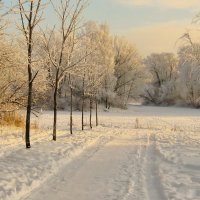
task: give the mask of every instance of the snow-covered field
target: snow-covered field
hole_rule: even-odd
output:
[[[69,114],[66,112],[60,112],[58,122],[58,139],[56,143],[51,140],[51,129],[53,117],[52,112],[45,112],[36,119],[39,128],[31,132],[32,147],[29,151],[24,148],[23,130],[22,129],[0,127],[0,200],[73,200],[170,200],[200,200],[200,111],[195,109],[170,107],[158,107],[130,105],[128,110],[123,110],[113,109],[109,112],[99,112],[100,126],[91,130],[87,128],[84,132],[80,131],[81,114],[77,112],[74,115],[74,135],[69,135]],[[88,116],[85,122],[88,125]]]

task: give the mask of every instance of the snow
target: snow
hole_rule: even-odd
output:
[[[0,200],[42,200],[46,199],[51,200],[113,200],[173,200],[200,200],[200,114],[199,110],[189,108],[167,107],[158,107],[135,105],[130,105],[128,110],[111,109],[110,112],[99,112],[100,126],[91,130],[87,127],[85,131],[80,131],[81,125],[81,115],[78,111],[74,113],[74,134],[70,136],[68,123],[69,115],[67,112],[59,112],[58,125],[58,139],[55,143],[51,139],[51,125],[53,117],[53,112],[44,112],[38,119],[34,118],[39,125],[39,129],[35,129],[32,133],[32,148],[27,151],[24,147],[24,143],[21,129],[1,127],[0,132],[1,141],[0,146]],[[88,124],[88,115],[84,123]]]

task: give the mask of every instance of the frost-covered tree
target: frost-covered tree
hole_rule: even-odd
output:
[[[194,43],[190,40],[189,44],[181,47],[178,52],[179,58],[179,77],[178,86],[180,93],[180,95],[184,101],[185,102],[195,107],[200,107],[200,44],[198,43]]]
[[[71,93],[72,89],[71,78],[68,77],[71,76],[73,69],[80,61],[75,58],[72,58],[74,50],[75,42],[76,32],[79,27],[80,23],[80,17],[86,5],[86,0],[79,0],[75,1],[69,0],[60,0],[56,3],[51,0],[52,7],[53,5],[54,10],[58,17],[58,21],[59,27],[57,31],[56,26],[48,33],[43,33],[44,39],[44,44],[45,48],[44,49],[49,59],[48,65],[49,77],[50,82],[53,89],[54,112],[53,133],[53,140],[56,140],[57,114],[57,103],[58,93],[60,86],[61,82],[67,77],[69,78],[69,82]],[[70,123],[72,126],[72,119],[70,116]]]
[[[85,24],[79,36],[81,38],[81,42],[79,51],[80,55],[76,55],[79,56],[82,54],[87,56],[85,58],[79,67],[82,70],[79,70],[78,75],[76,79],[75,89],[76,99],[82,99],[82,103],[81,107],[82,113],[82,130],[84,127],[84,108],[86,104],[86,99],[90,100],[89,101],[90,115],[90,126],[92,129],[92,110],[94,102],[96,106],[96,125],[98,125],[98,118],[97,113],[98,107],[99,93],[103,86],[103,82],[105,79],[107,70],[106,70],[109,66],[106,60],[105,53],[109,51],[107,49],[103,49],[106,44],[105,39],[109,35],[105,36],[104,26],[90,21]]]
[[[145,59],[145,61],[146,69],[149,71],[150,75],[149,81],[145,87],[144,92],[142,96],[145,99],[146,103],[161,104],[169,104],[173,103],[176,97],[176,88],[177,70],[178,62],[174,54],[170,53],[163,53],[159,54],[152,54]]]
[[[138,52],[136,48],[123,38],[119,37],[115,37],[114,43],[115,61],[115,75],[117,79],[116,85],[114,90],[117,94],[117,96],[115,104],[123,107],[123,109],[127,105],[129,98],[138,97],[139,93],[139,90],[142,90],[145,77],[144,69],[142,59]]]
[[[24,93],[25,81],[23,71],[24,70],[23,66],[23,62],[22,58],[23,56],[19,49],[10,42],[3,37],[1,37],[0,42],[0,112],[12,112],[20,108],[23,108],[25,104],[24,103],[25,97]]]
[[[21,97],[23,97],[22,93],[22,89],[24,84],[22,72],[22,56],[20,51],[13,42],[12,43],[4,33],[6,26],[6,24],[4,18],[9,12],[10,8],[8,12],[3,6],[3,2],[1,0],[0,2],[0,113],[5,112],[12,112],[22,107],[24,98]]]
[[[107,109],[112,105],[119,106],[119,103],[125,105],[130,97],[136,96],[136,90],[142,87],[145,77],[142,59],[135,48],[122,38],[118,37],[114,39],[112,35],[110,34],[108,25],[103,24],[99,24],[95,22],[90,21],[85,24],[81,37],[82,39],[82,44],[83,52],[87,52],[89,49],[93,49],[92,53],[86,58],[85,63],[85,67],[82,71],[82,77],[76,84],[76,88],[79,88],[79,94],[82,94],[83,100],[82,106],[84,103],[84,99],[89,98],[90,100],[90,109],[93,105],[94,100],[96,104],[96,112],[98,109],[98,102],[104,103]],[[98,117],[96,113],[96,124],[98,124]]]
[[[101,102],[105,104],[106,108],[108,108],[111,101],[114,95],[114,88],[116,80],[114,76],[114,58],[113,43],[113,39],[110,33],[109,28],[106,24],[99,24],[91,21],[85,24],[85,34],[87,43],[86,46],[90,46],[93,50],[90,56],[86,60],[86,64],[88,67],[85,74],[85,82],[84,84],[85,88],[85,92],[89,98],[90,104],[90,126],[92,129],[92,121],[91,123],[92,115],[92,109],[95,101],[96,119],[96,126],[98,126],[98,103]]]
[[[109,95],[113,90],[112,86],[111,81],[115,81],[113,74],[113,61],[114,55],[112,49],[112,38],[109,31],[109,27],[107,25],[103,24],[98,24],[94,22],[90,22],[86,24],[89,35],[89,38],[90,44],[95,50],[92,54],[90,59],[88,59],[88,66],[92,66],[93,67],[89,67],[87,75],[88,79],[88,84],[87,91],[90,95],[90,127],[92,127],[91,120],[91,116],[92,112],[93,104],[95,101],[96,113],[96,125],[98,125],[98,114],[97,116],[98,108],[98,101],[100,100],[104,102],[107,108],[108,106],[108,100],[110,97]]]
[[[97,68],[95,73],[98,74],[100,70],[100,73],[103,73],[103,76],[101,76],[101,84],[98,88],[98,93],[100,101],[105,104],[106,109],[108,109],[115,96],[114,89],[116,82],[116,78],[114,75],[114,59],[113,42],[113,38],[110,32],[108,25],[104,24],[99,24],[92,22],[91,21],[90,28],[92,33],[93,41],[96,43],[97,49],[93,58],[95,64]]]
[[[27,64],[28,82],[27,80],[28,88],[27,106],[26,119],[26,131],[25,129],[26,148],[30,148],[31,147],[30,142],[30,122],[31,118],[32,100],[33,83],[38,73],[38,71],[34,71],[33,66],[34,59],[33,50],[34,50],[33,46],[35,30],[36,26],[40,23],[41,19],[41,8],[42,0],[28,1],[25,4],[23,0],[18,0],[19,12],[20,17],[21,21],[21,25],[20,29],[23,34],[25,39],[27,56],[26,61],[27,59]]]

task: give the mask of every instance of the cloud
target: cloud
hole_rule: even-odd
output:
[[[175,8],[188,8],[198,6],[200,6],[200,0],[114,0],[124,4],[138,6],[161,6]]]
[[[199,41],[200,37],[200,32],[195,25],[188,25],[187,27],[188,22],[184,21],[185,22],[174,21],[173,22],[159,23],[147,26],[139,27],[131,29],[123,33],[132,43],[136,44],[136,45],[142,54],[146,56],[147,55],[151,53],[168,52],[172,52],[176,53],[178,48],[182,43],[182,41],[178,39],[185,33],[190,32],[194,41]]]

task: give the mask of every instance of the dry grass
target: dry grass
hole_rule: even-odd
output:
[[[13,113],[9,113],[8,112],[1,114],[0,121],[0,125],[5,126],[11,126],[20,127],[20,128],[24,127],[24,119],[20,114],[12,112]]]
[[[25,120],[23,116],[18,113],[13,112],[11,113],[7,113],[1,114],[0,119],[0,125],[3,126],[12,126],[24,129],[25,125]],[[35,120],[32,124],[31,122],[31,129],[38,129],[38,125],[36,121]]]
[[[31,124],[31,129],[35,129],[35,130],[39,128],[38,123],[35,121],[34,120]]]
[[[135,129],[140,129],[141,127],[140,123],[139,118],[136,118],[135,121]]]

